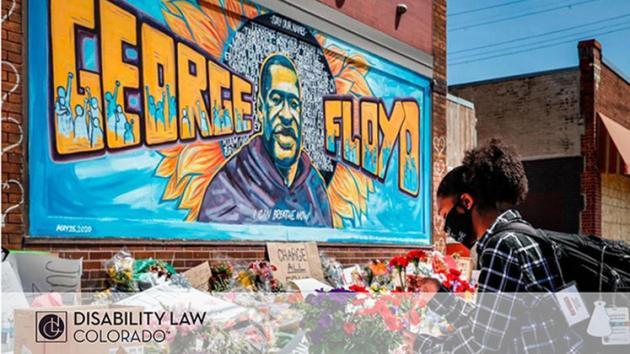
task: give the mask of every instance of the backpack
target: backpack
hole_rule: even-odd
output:
[[[527,235],[537,242],[545,254],[553,255],[562,275],[562,280],[564,284],[575,282],[579,292],[607,292],[630,291],[630,246],[623,241],[609,240],[591,235],[570,234],[534,228],[523,220],[515,220],[508,223],[500,225],[493,231],[498,232],[511,231]]]

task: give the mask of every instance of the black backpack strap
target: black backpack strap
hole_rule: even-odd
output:
[[[559,258],[561,253],[561,248],[557,243],[549,238],[543,230],[536,229],[524,220],[518,219],[499,225],[494,229],[494,233],[509,231],[520,233],[530,237],[540,245],[544,245],[550,247],[553,254],[553,257],[557,267],[562,285],[566,285],[562,269]]]

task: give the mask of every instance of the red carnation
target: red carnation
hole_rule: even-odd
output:
[[[353,333],[356,329],[356,325],[353,323],[344,323],[343,328],[345,333],[349,335]]]
[[[391,259],[389,263],[390,266],[398,268],[399,272],[401,269],[406,268],[409,262],[406,256],[396,256]]]
[[[417,262],[426,260],[427,258],[426,252],[422,250],[418,249],[416,250],[412,250],[408,252],[406,256],[409,262],[413,262],[417,264]]]

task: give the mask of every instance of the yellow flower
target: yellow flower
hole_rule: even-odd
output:
[[[237,276],[237,278],[240,284],[244,287],[249,289],[253,286],[251,279],[246,271],[241,271]]]

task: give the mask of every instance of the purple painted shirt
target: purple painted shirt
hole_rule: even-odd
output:
[[[206,190],[198,221],[234,224],[278,224],[282,225],[332,227],[332,220],[329,202],[323,179],[312,165],[308,156],[304,152],[300,156],[297,174],[292,185],[287,187],[263,144],[262,137],[258,136],[245,146],[223,166],[213,179]]]

